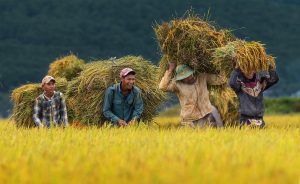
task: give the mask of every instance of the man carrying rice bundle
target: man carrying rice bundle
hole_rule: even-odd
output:
[[[37,97],[34,106],[33,114],[33,118],[35,125],[41,128],[45,126],[49,128],[53,126],[59,126],[63,125],[63,127],[67,127],[68,125],[68,120],[66,104],[62,93],[57,91],[55,91],[55,79],[51,76],[45,76],[42,81],[42,82],[41,86],[44,91],[44,93]]]
[[[129,125],[134,124],[139,121],[141,116],[143,112],[144,106],[141,94],[141,90],[138,87],[134,86],[135,80],[135,76],[136,72],[130,68],[123,68],[120,73],[121,82],[113,85],[106,90],[104,99],[103,108],[103,113],[106,119],[110,121],[113,125],[118,126],[125,126]]]
[[[206,125],[214,127],[223,127],[223,124],[219,114],[216,108],[212,106],[209,97],[209,93],[207,87],[208,84],[213,85],[218,85],[222,84],[226,82],[225,78],[212,74],[201,73],[197,76],[193,75],[194,71],[190,67],[186,65],[178,65],[177,68],[175,63],[169,63],[169,68],[166,72],[159,85],[159,88],[164,91],[175,92],[179,99],[181,107],[181,125],[191,127],[205,127]],[[172,79],[172,74],[174,71],[176,67],[176,72],[174,79]]]

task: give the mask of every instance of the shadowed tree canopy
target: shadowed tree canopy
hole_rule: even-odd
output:
[[[206,0],[199,1],[195,0],[184,1],[180,0],[118,0],[114,1],[108,0],[76,0],[62,1],[54,0],[50,1],[42,0],[0,0],[0,99],[1,107],[0,111],[4,112],[9,103],[7,94],[15,87],[28,82],[38,82],[46,74],[50,62],[71,52],[85,60],[106,59],[110,57],[120,57],[126,55],[141,55],[157,64],[160,58],[160,53],[152,26],[157,22],[168,21],[175,17],[183,16],[186,11],[193,8],[195,13],[203,16],[209,12],[209,19],[216,22],[221,27],[231,28],[238,37],[248,40],[258,40],[266,44],[267,51],[277,58],[277,64],[281,80],[278,86],[272,89],[272,95],[288,95],[300,90],[300,78],[297,74],[300,69],[300,36],[300,4],[298,0]]]

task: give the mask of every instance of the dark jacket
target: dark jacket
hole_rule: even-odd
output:
[[[271,70],[268,72],[261,72],[254,75],[253,79],[248,79],[243,76],[242,72],[238,69],[235,69],[231,74],[230,80],[229,82],[232,89],[234,90],[238,97],[240,104],[239,111],[241,115],[249,116],[250,117],[259,117],[259,118],[263,117],[264,113],[263,92],[270,87],[278,82],[279,78],[277,73],[275,70]]]

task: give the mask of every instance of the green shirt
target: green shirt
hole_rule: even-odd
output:
[[[127,96],[124,96],[121,91],[121,82],[110,87],[106,90],[104,99],[103,108],[103,115],[110,121],[115,124],[119,119],[121,119],[127,122],[127,123],[132,120],[134,119],[138,120],[140,119],[144,109],[143,102],[140,89],[138,87],[134,86],[133,88]]]

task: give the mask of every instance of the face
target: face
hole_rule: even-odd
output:
[[[183,83],[188,84],[194,84],[195,82],[195,77],[192,75],[190,75],[190,76],[182,80]]]
[[[135,82],[135,75],[131,74],[127,75],[126,77],[122,77],[121,82],[122,80],[122,87],[126,89],[123,90],[130,90],[132,89]]]
[[[50,81],[50,82],[43,85],[42,88],[46,93],[50,94],[54,93],[55,89],[55,82],[54,81]]]

